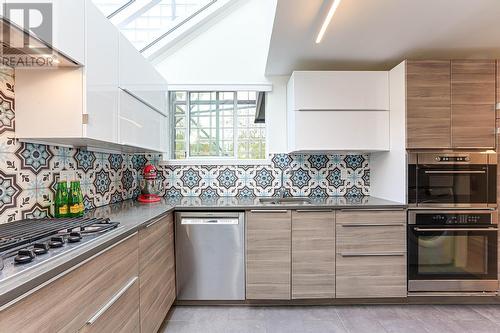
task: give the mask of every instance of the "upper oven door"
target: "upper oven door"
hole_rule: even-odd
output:
[[[485,165],[421,165],[417,171],[417,196],[418,204],[424,205],[435,204],[471,205],[488,203],[488,167]]]
[[[490,206],[496,204],[496,165],[489,164],[489,158],[488,154],[475,153],[467,154],[428,154],[418,154],[418,162],[414,171],[416,179],[416,203],[420,206],[442,206],[470,207],[481,206]]]

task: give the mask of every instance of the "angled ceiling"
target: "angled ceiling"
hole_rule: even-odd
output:
[[[342,0],[321,44],[316,44],[315,39],[333,0],[278,0],[277,8],[266,69],[266,75],[288,75],[294,70],[325,70],[329,69],[376,70],[389,69],[404,59],[439,58],[487,58],[500,57],[500,0]]]

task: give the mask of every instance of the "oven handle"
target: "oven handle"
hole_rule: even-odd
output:
[[[416,231],[426,231],[430,232],[437,231],[482,231],[495,232],[499,230],[496,228],[424,228],[414,227],[415,232]]]
[[[434,170],[430,171],[428,170],[424,170],[425,174],[484,174],[487,172],[484,170]]]

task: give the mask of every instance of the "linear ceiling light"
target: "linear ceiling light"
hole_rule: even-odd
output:
[[[341,1],[342,0],[333,0],[333,2],[329,11],[321,28],[317,37],[316,42],[317,44],[321,43],[321,42],[326,31]]]

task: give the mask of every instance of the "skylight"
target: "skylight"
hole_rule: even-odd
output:
[[[134,2],[136,0],[93,0],[93,1],[98,8],[103,12],[105,16],[109,17],[112,16],[122,9],[123,9],[128,5]]]
[[[218,0],[94,0],[94,2],[111,20],[134,45],[138,49],[142,51],[147,48],[190,19]]]

